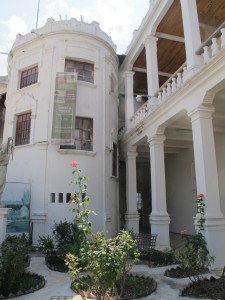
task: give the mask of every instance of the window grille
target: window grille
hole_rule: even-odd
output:
[[[38,80],[38,66],[34,66],[36,67],[33,67],[29,69],[25,70],[21,72],[21,77],[20,88],[24,88],[25,87],[33,84],[37,82]]]
[[[15,141],[15,146],[23,145],[25,144],[29,144],[30,142],[30,137],[31,119],[31,113],[29,112],[30,113],[25,113],[17,116],[16,128]]]

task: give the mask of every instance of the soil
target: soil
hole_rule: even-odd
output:
[[[151,268],[166,266],[170,265],[177,264],[177,262],[174,255],[174,252],[172,251],[163,252],[158,250],[153,250],[155,251],[148,253],[150,254],[142,255],[140,257],[140,262],[146,264]]]
[[[208,272],[208,269],[196,269],[182,268],[178,266],[179,267],[167,269],[164,274],[164,276],[170,277],[173,278],[184,278],[198,275],[203,274]]]
[[[23,295],[31,293],[44,287],[44,286],[46,282],[43,276],[37,274],[31,273],[23,273],[16,281],[14,285],[12,286],[11,291],[9,295],[4,295],[4,292],[0,290],[0,299],[6,299],[21,296],[19,295]]]
[[[65,273],[68,272],[68,268],[65,264],[64,259],[60,258],[62,257],[56,257],[58,256],[52,257],[54,258],[46,256],[45,260],[46,264],[49,269],[54,271],[61,272]]]
[[[197,298],[200,299],[211,299],[220,300],[218,299],[224,300],[225,298],[225,278],[219,278],[212,277],[208,278],[210,279],[206,278],[199,280],[197,280],[191,283],[187,286],[181,291],[181,296],[192,297],[195,299]]]
[[[112,293],[112,291],[108,293],[108,299],[113,299],[128,300],[140,298],[149,295],[155,291],[157,287],[157,283],[156,282],[153,278],[129,274],[126,278],[123,293],[121,297],[113,298]],[[77,293],[81,293],[81,290],[77,290],[75,286],[77,281],[73,281],[71,285],[72,290]],[[83,282],[88,282],[89,285],[91,285],[91,278],[89,277],[82,277]],[[116,294],[120,295],[121,288],[119,282],[116,286]],[[89,292],[89,296],[91,294],[93,297],[93,294]],[[95,299],[95,297],[92,298]]]

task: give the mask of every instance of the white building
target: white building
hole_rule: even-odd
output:
[[[74,216],[70,209],[72,205],[68,203],[71,193],[75,190],[75,186],[69,184],[73,178],[70,164],[71,160],[77,160],[83,175],[89,176],[88,187],[89,196],[91,200],[91,208],[99,215],[95,217],[94,230],[107,230],[111,236],[117,230],[118,220],[117,171],[113,165],[113,160],[117,159],[117,140],[118,124],[117,120],[118,100],[118,59],[111,38],[101,31],[97,23],[88,24],[74,20],[56,22],[49,18],[45,26],[24,36],[18,35],[9,55],[9,80],[6,103],[7,111],[5,119],[4,138],[12,136],[15,142],[14,159],[8,165],[7,182],[24,183],[30,184],[31,197],[30,218],[32,226],[33,243],[37,242],[39,235],[50,234],[53,223],[62,220],[72,220]],[[76,122],[74,117],[76,113]]]
[[[224,183],[225,163],[225,88],[225,3],[221,1],[189,0],[153,0],[147,13],[139,29],[136,33],[128,49],[126,57],[120,69],[121,81],[123,85],[125,116],[125,126],[120,135],[121,154],[126,162],[126,207],[125,218],[128,229],[133,227],[136,231],[150,223],[151,233],[158,233],[157,242],[159,247],[167,249],[170,245],[169,232],[179,232],[183,229],[187,229],[190,233],[194,233],[194,218],[196,214],[196,195],[202,192],[205,196],[205,234],[210,252],[216,257],[214,266],[220,267],[224,265],[225,255],[225,187]],[[142,197],[142,217],[140,225],[136,204],[136,193]],[[141,93],[149,97],[137,97],[138,104],[135,97]],[[123,169],[120,173],[125,173],[125,163]]]
[[[92,206],[99,216],[94,220],[95,229],[108,230],[112,236],[122,225],[137,232],[147,230],[158,234],[157,247],[163,249],[170,247],[169,232],[178,232],[186,228],[191,234],[195,233],[194,220],[196,213],[196,194],[202,192],[205,196],[205,234],[209,249],[215,260],[214,267],[224,266],[225,256],[225,157],[225,2],[218,0],[213,1],[197,0],[151,0],[149,9],[140,27],[135,33],[118,73],[118,62],[114,46],[109,37],[104,34],[95,22],[89,25],[75,20],[58,22],[51,20],[42,28],[25,36],[18,36],[13,46],[9,60],[9,83],[7,93],[4,138],[17,136],[16,126],[21,115],[26,114],[31,121],[29,139],[22,145],[16,145],[14,159],[10,164],[8,172],[8,181],[30,182],[31,188],[31,220],[34,226],[33,236],[35,242],[39,233],[48,234],[53,221],[69,217],[69,206],[66,202],[66,194],[70,192],[67,182],[71,179],[69,162],[74,159],[78,160],[83,173],[90,176],[89,185]],[[70,138],[65,148],[54,144],[52,133],[55,85],[56,75],[69,69],[77,69],[76,62],[91,69],[94,74],[94,79],[81,79],[78,74],[76,105],[76,117],[93,119],[93,148],[86,150],[73,149]],[[21,88],[21,77],[28,78],[27,70],[39,75],[29,86]],[[117,198],[118,189],[116,165],[117,133],[119,127],[119,202]],[[117,125],[117,101],[119,97],[119,125]],[[75,146],[77,134],[75,129]],[[81,73],[85,76],[84,68]]]

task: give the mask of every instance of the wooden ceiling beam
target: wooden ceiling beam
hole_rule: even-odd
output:
[[[183,37],[176,36],[168,34],[157,32],[156,32],[155,36],[162,39],[165,39],[178,42],[184,43],[185,41]]]
[[[135,67],[134,66],[132,70],[135,72],[136,70],[136,72],[147,73],[147,69],[143,68]],[[173,75],[170,73],[162,72],[158,72],[158,74],[161,76],[170,77]]]

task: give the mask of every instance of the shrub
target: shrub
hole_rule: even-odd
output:
[[[20,276],[24,272],[27,265],[27,257],[29,253],[30,249],[29,242],[25,235],[20,236],[8,236],[5,240],[0,247],[0,294],[7,297],[11,291],[11,287]]]
[[[204,212],[204,206],[205,208],[204,200],[204,196],[205,195],[201,194],[197,196],[196,205],[197,203],[197,214],[198,218],[197,223],[197,234],[193,235],[187,235],[187,231],[183,230],[181,233],[185,243],[185,247],[181,250],[176,253],[176,258],[180,263],[182,268],[187,268],[192,269],[194,273],[198,274],[200,270],[208,268],[215,259],[210,255],[205,238],[203,234],[205,221]]]
[[[122,231],[114,238],[106,239],[103,233],[98,232],[97,234],[93,235],[92,239],[88,243],[88,248],[84,249],[81,252],[83,258],[84,256],[87,262],[86,270],[91,279],[91,286],[88,286],[87,283],[83,282],[78,275],[80,271],[79,261],[74,255],[66,255],[66,262],[68,266],[71,277],[78,280],[77,288],[78,290],[82,288],[86,285],[86,289],[91,291],[95,294],[97,299],[104,299],[104,298],[108,290],[115,291],[116,282],[120,285],[121,294],[123,293],[123,289],[126,276],[138,259],[139,254],[136,250],[137,244],[127,231]]]
[[[63,265],[64,263],[65,256],[67,253],[71,253],[75,255],[80,256],[80,250],[85,240],[85,236],[75,223],[64,221],[63,223],[62,221],[58,223],[55,223],[53,227],[52,236],[43,237],[39,237],[39,245],[41,246],[42,250],[46,256],[47,262],[51,265],[55,263],[57,265]]]

